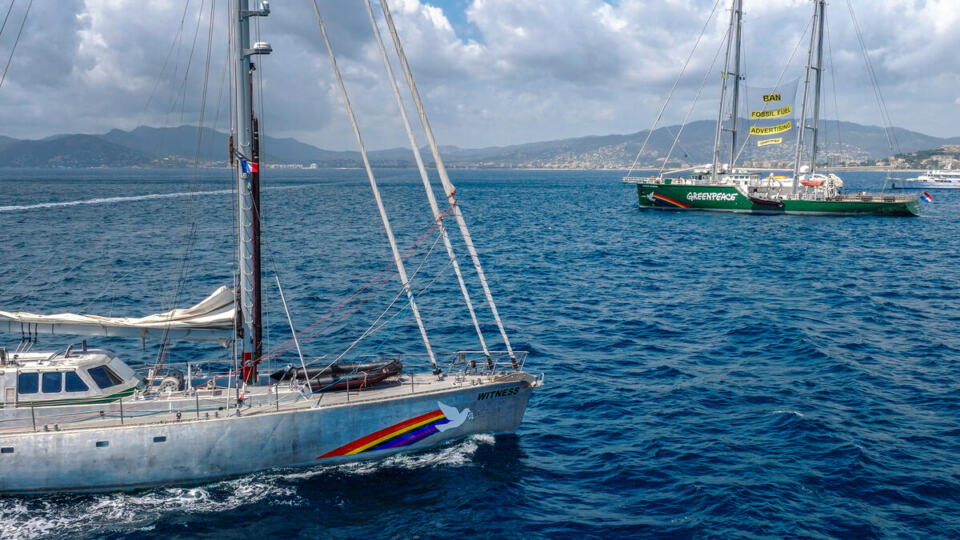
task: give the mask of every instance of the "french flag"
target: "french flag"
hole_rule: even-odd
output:
[[[928,203],[933,201],[933,198],[928,192],[924,191],[921,195],[922,200],[923,200]]]
[[[242,172],[247,173],[258,173],[259,167],[257,162],[250,162],[246,160],[241,160],[241,168]]]

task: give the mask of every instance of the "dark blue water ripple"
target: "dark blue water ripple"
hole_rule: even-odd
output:
[[[373,463],[292,471],[273,471],[194,487],[162,488],[133,493],[0,499],[0,536],[206,537],[280,535],[339,537],[522,537],[960,537],[960,290],[960,193],[937,193],[921,219],[777,217],[644,212],[616,172],[452,171],[516,348],[531,351],[528,369],[547,373],[517,436],[474,438],[434,450]],[[232,277],[231,203],[228,196],[207,195],[0,211],[0,306],[42,311],[78,310],[117,315],[168,309],[176,293],[181,258],[189,261],[179,304],[194,302]],[[265,195],[267,270],[278,269],[299,328],[335,307],[389,264],[389,255],[365,180],[359,171],[269,171]],[[0,179],[1,207],[230,188],[223,171],[88,171],[5,171]],[[422,296],[424,316],[439,351],[476,346],[442,247],[425,258],[432,236],[411,259],[420,287],[438,279]],[[430,224],[414,171],[383,171],[383,189],[401,244],[410,246]],[[376,318],[399,290],[391,275],[387,286],[371,294],[349,317],[330,321],[307,346],[309,355],[338,354]],[[420,352],[419,337],[406,312],[356,350],[354,355]],[[98,342],[135,363],[151,362],[156,352],[118,339]],[[285,321],[270,287],[269,342],[287,339]],[[228,357],[214,345],[176,348],[173,360]],[[852,189],[877,188],[880,175],[850,173],[844,176]],[[190,250],[185,238],[196,221],[198,241]],[[495,326],[484,316],[483,325],[492,340]]]

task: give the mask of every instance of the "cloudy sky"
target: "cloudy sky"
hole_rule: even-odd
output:
[[[465,147],[511,144],[594,134],[632,133],[650,126],[717,1],[711,0],[391,0],[390,4],[440,142]],[[115,127],[130,129],[138,125],[169,126],[198,122],[211,0],[35,0],[0,92],[0,134],[22,138],[38,138],[65,132],[101,133]],[[958,0],[851,0],[894,124],[940,137],[960,135],[960,30]],[[275,52],[260,62],[265,97],[263,123],[271,136],[291,136],[328,149],[352,149],[352,139],[317,28],[311,0],[273,0],[273,14],[259,22],[260,38],[271,42]],[[361,0],[322,0],[320,4],[366,138],[372,148],[402,146],[405,140]],[[799,76],[805,46],[793,57],[813,14],[810,0],[746,0],[744,28],[745,72],[749,85],[773,84],[792,56],[786,76]],[[828,13],[830,50],[836,78],[826,80],[825,117],[871,124],[882,123],[845,0],[832,0]],[[727,29],[729,1],[722,0],[664,118],[669,124],[681,121],[706,75],[708,83],[691,119],[714,118],[720,67],[709,68]],[[226,0],[215,0],[213,49],[208,86],[207,122],[225,123],[224,73]],[[29,0],[16,0],[0,39],[0,61],[6,62]],[[0,0],[0,17],[6,12],[10,0]]]

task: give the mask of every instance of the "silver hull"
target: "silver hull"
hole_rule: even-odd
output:
[[[484,433],[513,432],[519,425],[533,389],[542,383],[524,371],[493,377],[448,378],[442,382],[424,375],[415,377],[412,384],[325,396],[318,402],[304,399],[294,403],[241,408],[241,413],[197,418],[188,414],[156,416],[146,422],[120,424],[117,419],[93,420],[91,424],[64,430],[0,434],[0,494],[131,489],[160,485],[195,483],[280,467],[304,467],[370,459],[431,447],[448,440]]]

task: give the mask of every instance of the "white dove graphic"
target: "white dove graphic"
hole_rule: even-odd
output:
[[[469,408],[465,408],[460,412],[456,407],[450,406],[438,401],[437,404],[440,410],[449,421],[449,422],[436,425],[436,429],[441,432],[461,426],[466,420],[475,418]]]

